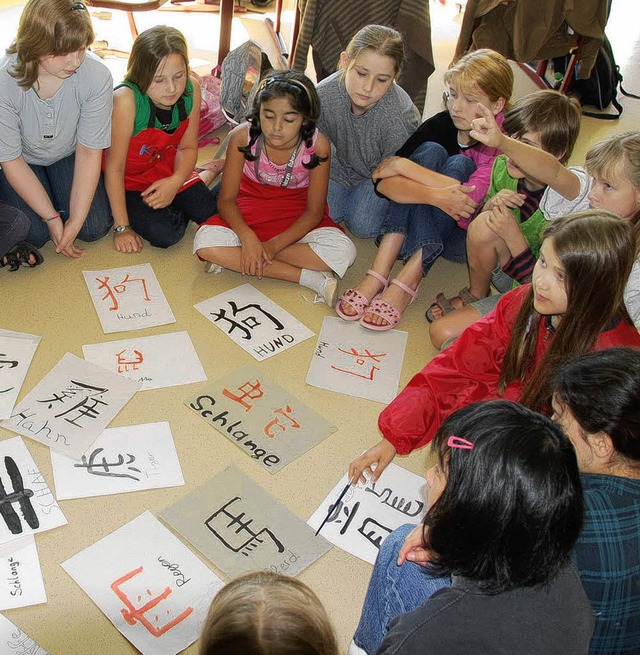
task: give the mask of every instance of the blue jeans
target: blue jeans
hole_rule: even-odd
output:
[[[204,182],[198,181],[177,194],[170,205],[161,209],[152,209],[142,199],[140,192],[136,191],[126,191],[126,205],[130,223],[135,232],[155,247],[167,248],[182,240],[190,219],[199,225],[217,213],[217,196],[220,191],[216,188],[210,191]]]
[[[371,179],[365,179],[351,189],[347,189],[335,181],[329,180],[328,200],[330,215],[336,223],[344,222],[353,235],[360,238],[372,238],[378,236],[383,221],[391,201],[376,195]]]
[[[458,227],[457,222],[442,210],[431,205],[419,204],[403,204],[391,202],[386,216],[382,224],[377,241],[378,245],[383,235],[389,233],[401,233],[406,237],[398,257],[405,263],[418,250],[422,249],[422,264],[423,276],[427,274],[436,259],[441,255],[454,262],[462,263],[466,262],[466,231]],[[470,158],[460,155],[449,156],[446,150],[438,144],[427,141],[415,150],[409,159],[424,167],[465,183],[476,168],[474,163]]]
[[[30,165],[31,168],[50,198],[56,211],[62,212],[63,221],[68,218],[70,206],[70,197],[75,165],[75,153],[48,166]],[[86,219],[77,236],[81,241],[92,242],[106,235],[113,223],[108,199],[102,175],[101,175]],[[19,209],[25,213],[31,224],[27,240],[33,245],[39,248],[43,246],[50,238],[48,227],[41,219],[12,188],[2,171],[0,171],[0,199],[10,205]]]
[[[399,551],[407,535],[414,529],[415,525],[405,524],[392,532],[382,544],[370,580],[360,620],[354,636],[355,643],[370,655],[376,653],[388,630],[391,620],[400,614],[414,610],[421,605],[440,589],[451,586],[451,577],[436,577],[430,574],[428,568],[411,562],[405,562],[401,567],[396,564]]]

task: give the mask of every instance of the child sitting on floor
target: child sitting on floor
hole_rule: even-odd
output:
[[[545,221],[539,205],[547,183],[520,170],[508,156],[502,154],[494,163],[491,184],[483,210],[469,228],[467,239],[467,260],[469,271],[469,286],[460,290],[457,298],[451,299],[461,305],[468,304],[486,296],[484,292],[492,277],[502,292],[511,288],[516,270],[519,283],[530,280],[533,264],[524,270],[520,263],[527,253],[537,254]],[[505,119],[502,128],[513,139],[546,152],[561,166],[569,159],[578,135],[581,117],[578,104],[573,100],[555,91],[544,90],[527,95],[518,101]],[[426,313],[426,318],[431,322],[452,311],[454,306],[441,292]],[[506,275],[501,270],[507,268]]]
[[[633,223],[637,244],[640,251],[640,131],[615,134],[593,146],[586,155],[586,170],[581,167],[564,168],[559,162],[545,152],[504,136],[492,120],[489,112],[484,111],[484,117],[474,124],[476,137],[491,144],[498,144],[515,164],[529,175],[550,185],[541,201],[540,208],[546,219],[553,220],[567,212],[583,210],[590,207],[610,211]],[[476,289],[473,293],[487,298],[465,306],[433,323],[430,328],[430,337],[435,347],[439,349],[448,344],[468,326],[493,309],[497,300],[497,296],[488,296],[489,291],[488,285],[484,290]],[[637,258],[626,286],[624,297],[627,310],[635,326],[640,328],[640,262]],[[532,266],[532,253],[524,251],[522,259],[522,269]]]
[[[319,100],[312,82],[304,75],[295,71],[278,71],[270,74],[259,85],[247,123],[242,124],[232,130],[218,204],[219,214],[206,221],[195,235],[194,252],[209,263],[205,270],[219,272],[225,268],[247,275],[291,281],[313,290],[322,301],[333,307],[336,301],[337,281],[331,271],[342,277],[355,258],[355,245],[329,217],[326,199],[330,162],[330,142],[315,128],[319,110]]]
[[[445,78],[447,108],[425,121],[397,152],[378,166],[373,174],[378,195],[389,199],[388,208],[377,237],[378,251],[371,267],[361,282],[341,295],[335,312],[345,321],[359,321],[363,327],[374,330],[391,329],[397,324],[404,310],[416,295],[418,284],[440,255],[455,261],[465,261],[465,246],[466,230],[479,202],[483,201],[488,190],[493,163],[499,152],[470,138],[471,121],[478,116],[478,103],[487,104],[500,123],[512,93],[513,73],[506,58],[494,51],[483,49],[467,54],[446,71]],[[405,265],[389,287],[389,276],[396,259],[402,259]]]

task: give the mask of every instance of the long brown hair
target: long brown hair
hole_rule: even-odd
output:
[[[17,62],[10,75],[15,78],[21,88],[30,89],[37,82],[39,61],[44,57],[66,54],[88,47],[95,38],[90,16],[85,4],[76,0],[28,0],[21,16],[16,38],[6,51],[8,55],[17,54]]]
[[[567,309],[559,323],[554,336],[537,367],[533,371],[539,330],[544,328],[540,323],[546,318],[535,310],[533,287],[528,292],[516,318],[500,375],[499,391],[503,392],[507,385],[517,380],[526,382],[519,402],[537,411],[547,410],[551,403],[553,373],[569,360],[591,350],[601,332],[616,321],[623,320],[631,322],[624,305],[623,294],[635,257],[635,246],[631,225],[618,216],[601,210],[588,210],[560,218],[550,223],[544,234],[544,239],[551,239],[555,252],[565,271],[565,286],[567,297]]]

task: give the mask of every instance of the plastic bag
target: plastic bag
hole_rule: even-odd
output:
[[[211,73],[203,76],[195,76],[200,80],[201,92],[200,121],[199,125],[198,144],[200,148],[211,143],[219,143],[219,139],[213,133],[227,123],[227,119],[222,111],[220,100],[220,91],[221,81],[216,75],[216,69],[214,68]]]

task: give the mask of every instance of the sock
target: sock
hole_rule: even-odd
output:
[[[321,296],[323,292],[323,286],[326,282],[327,278],[323,272],[306,269],[302,268],[301,271],[299,284],[310,289]]]

